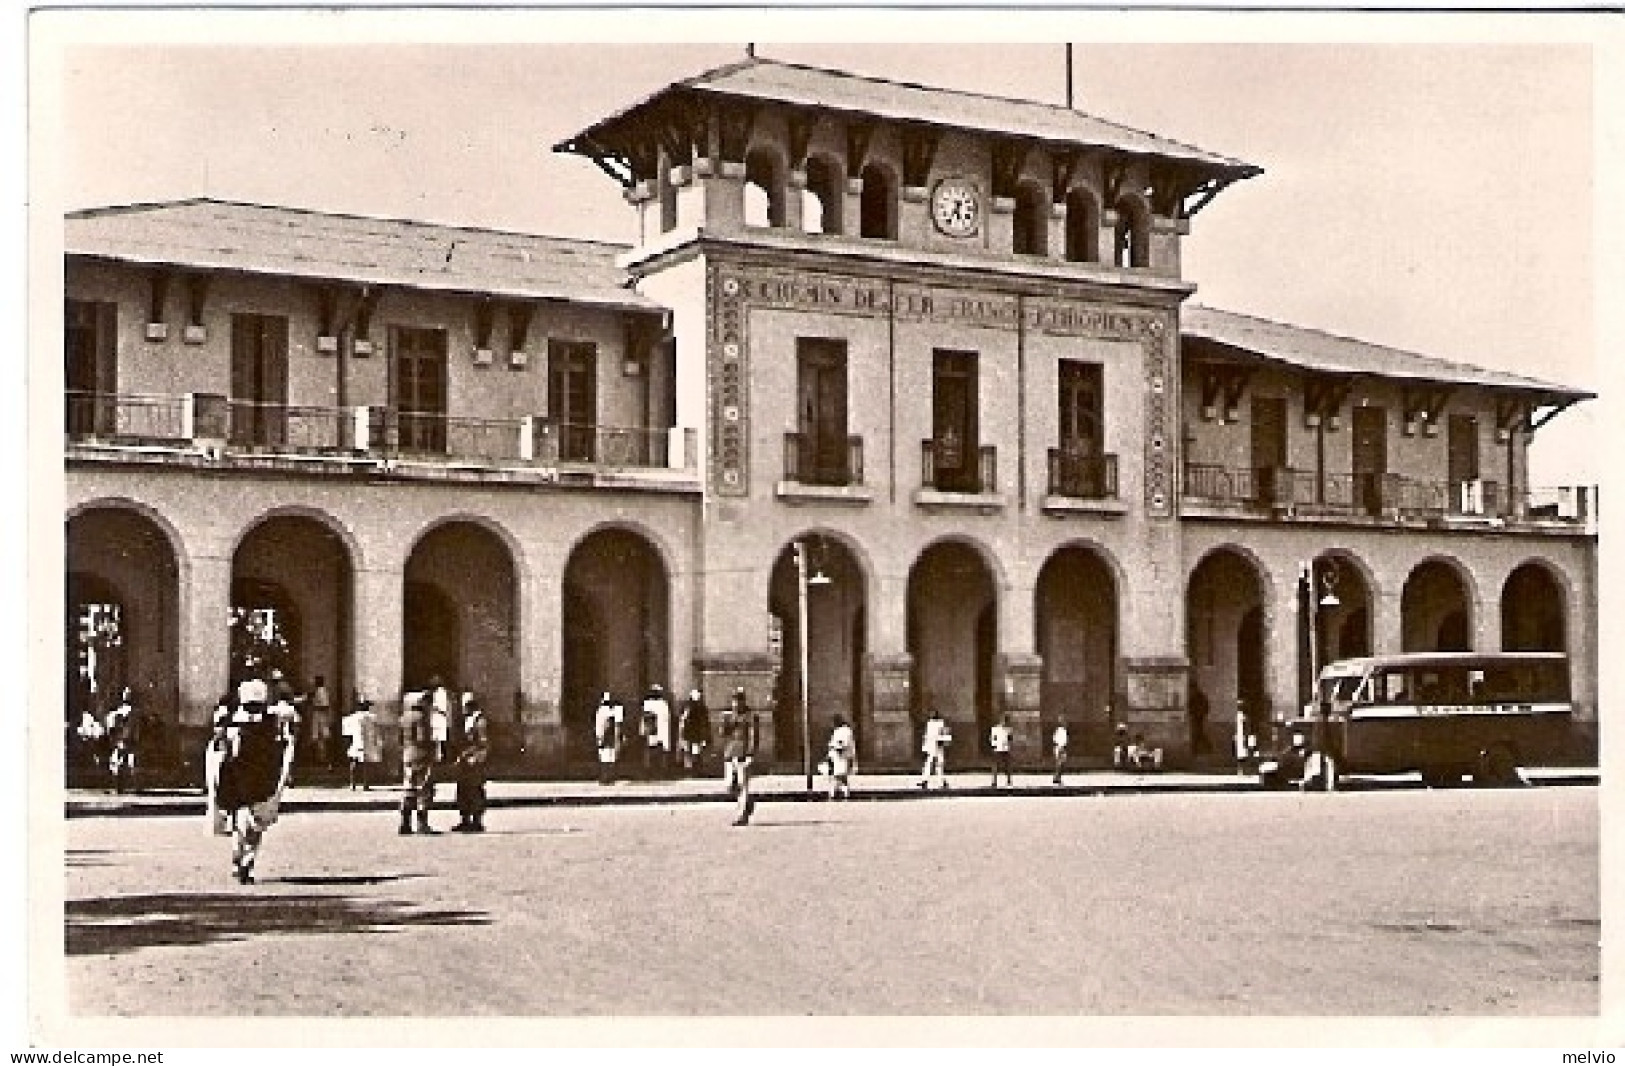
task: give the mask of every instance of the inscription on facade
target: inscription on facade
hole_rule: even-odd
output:
[[[710,412],[712,442],[710,478],[713,491],[722,496],[743,496],[749,493],[748,310],[758,307],[871,317],[1014,331],[1020,329],[1056,335],[1132,341],[1141,344],[1147,397],[1143,476],[1146,512],[1151,517],[1171,517],[1174,510],[1174,457],[1169,427],[1177,422],[1176,391],[1171,385],[1174,360],[1167,312],[1098,308],[1070,301],[918,285],[889,286],[883,281],[832,274],[751,272],[736,267],[712,266],[707,284],[712,326]]]

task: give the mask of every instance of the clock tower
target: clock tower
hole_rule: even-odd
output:
[[[1016,758],[1035,758],[1055,721],[1069,720],[1076,748],[1109,747],[1112,725],[1127,721],[1151,738],[1179,730],[1185,690],[1184,623],[1177,597],[1137,598],[1125,574],[1178,571],[1178,307],[1194,288],[1181,278],[1180,243],[1196,213],[1229,184],[1259,172],[1245,163],[1059,107],[881,80],[752,57],[684,80],[558,144],[616,178],[640,220],[640,241],[623,259],[640,292],[672,309],[667,361],[650,372],[673,377],[677,424],[703,424],[704,494],[694,666],[708,701],[721,702],[739,686],[766,715],[765,747],[785,763],[821,744],[837,715],[855,724],[863,761],[911,762],[925,713],[941,710],[971,754],[1001,716],[1016,730]]]

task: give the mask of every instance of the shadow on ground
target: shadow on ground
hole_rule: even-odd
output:
[[[249,890],[239,893],[177,893],[122,896],[65,901],[65,948],[67,956],[122,953],[150,947],[202,945],[266,935],[380,933],[417,926],[487,925],[491,921],[487,913],[467,910],[423,910],[403,902],[305,894],[257,895]]]

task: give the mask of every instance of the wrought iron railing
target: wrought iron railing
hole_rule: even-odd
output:
[[[74,439],[99,438],[144,441],[185,441],[188,437],[186,398],[165,395],[121,394],[96,393],[68,390],[65,394],[65,428],[67,436]]]
[[[844,448],[833,448],[813,435],[796,432],[784,434],[784,477],[787,482],[805,484],[839,486],[861,485],[864,481],[863,437],[854,435],[846,436]]]
[[[1048,454],[1048,491],[1049,495],[1085,499],[1115,499],[1118,495],[1118,475],[1117,456],[1112,454],[1086,456],[1060,448],[1050,448]]]
[[[997,473],[996,446],[983,444],[976,451],[974,464],[966,462],[962,444],[952,439],[928,438],[922,441],[922,484],[939,491],[978,494],[995,492],[998,484]]]
[[[1400,517],[1455,516],[1509,517],[1505,493],[1497,482],[1482,479],[1432,480],[1391,473],[1382,475],[1333,473],[1318,478],[1311,472],[1282,467],[1241,468],[1194,462],[1184,465],[1184,495],[1191,500],[1262,509],[1301,508],[1328,512]],[[1533,491],[1525,511],[1533,516],[1533,508],[1567,517],[1585,514],[1586,487],[1550,490],[1537,502]]]
[[[680,436],[672,430],[554,422],[542,417],[482,418],[374,407],[317,407],[254,402],[207,394],[160,396],[67,392],[65,430],[70,440],[103,439],[116,442],[156,440],[177,443],[205,443],[229,452],[250,451],[259,454],[373,454],[421,460],[500,465],[581,464],[603,468],[695,470],[696,438],[693,428],[683,427]]]

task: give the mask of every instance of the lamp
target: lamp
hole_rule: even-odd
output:
[[[806,789],[810,794],[813,788],[813,779],[810,728],[808,600],[809,586],[827,586],[833,581],[818,566],[809,577],[807,545],[799,539],[793,545],[798,582],[798,646],[803,758]]]

